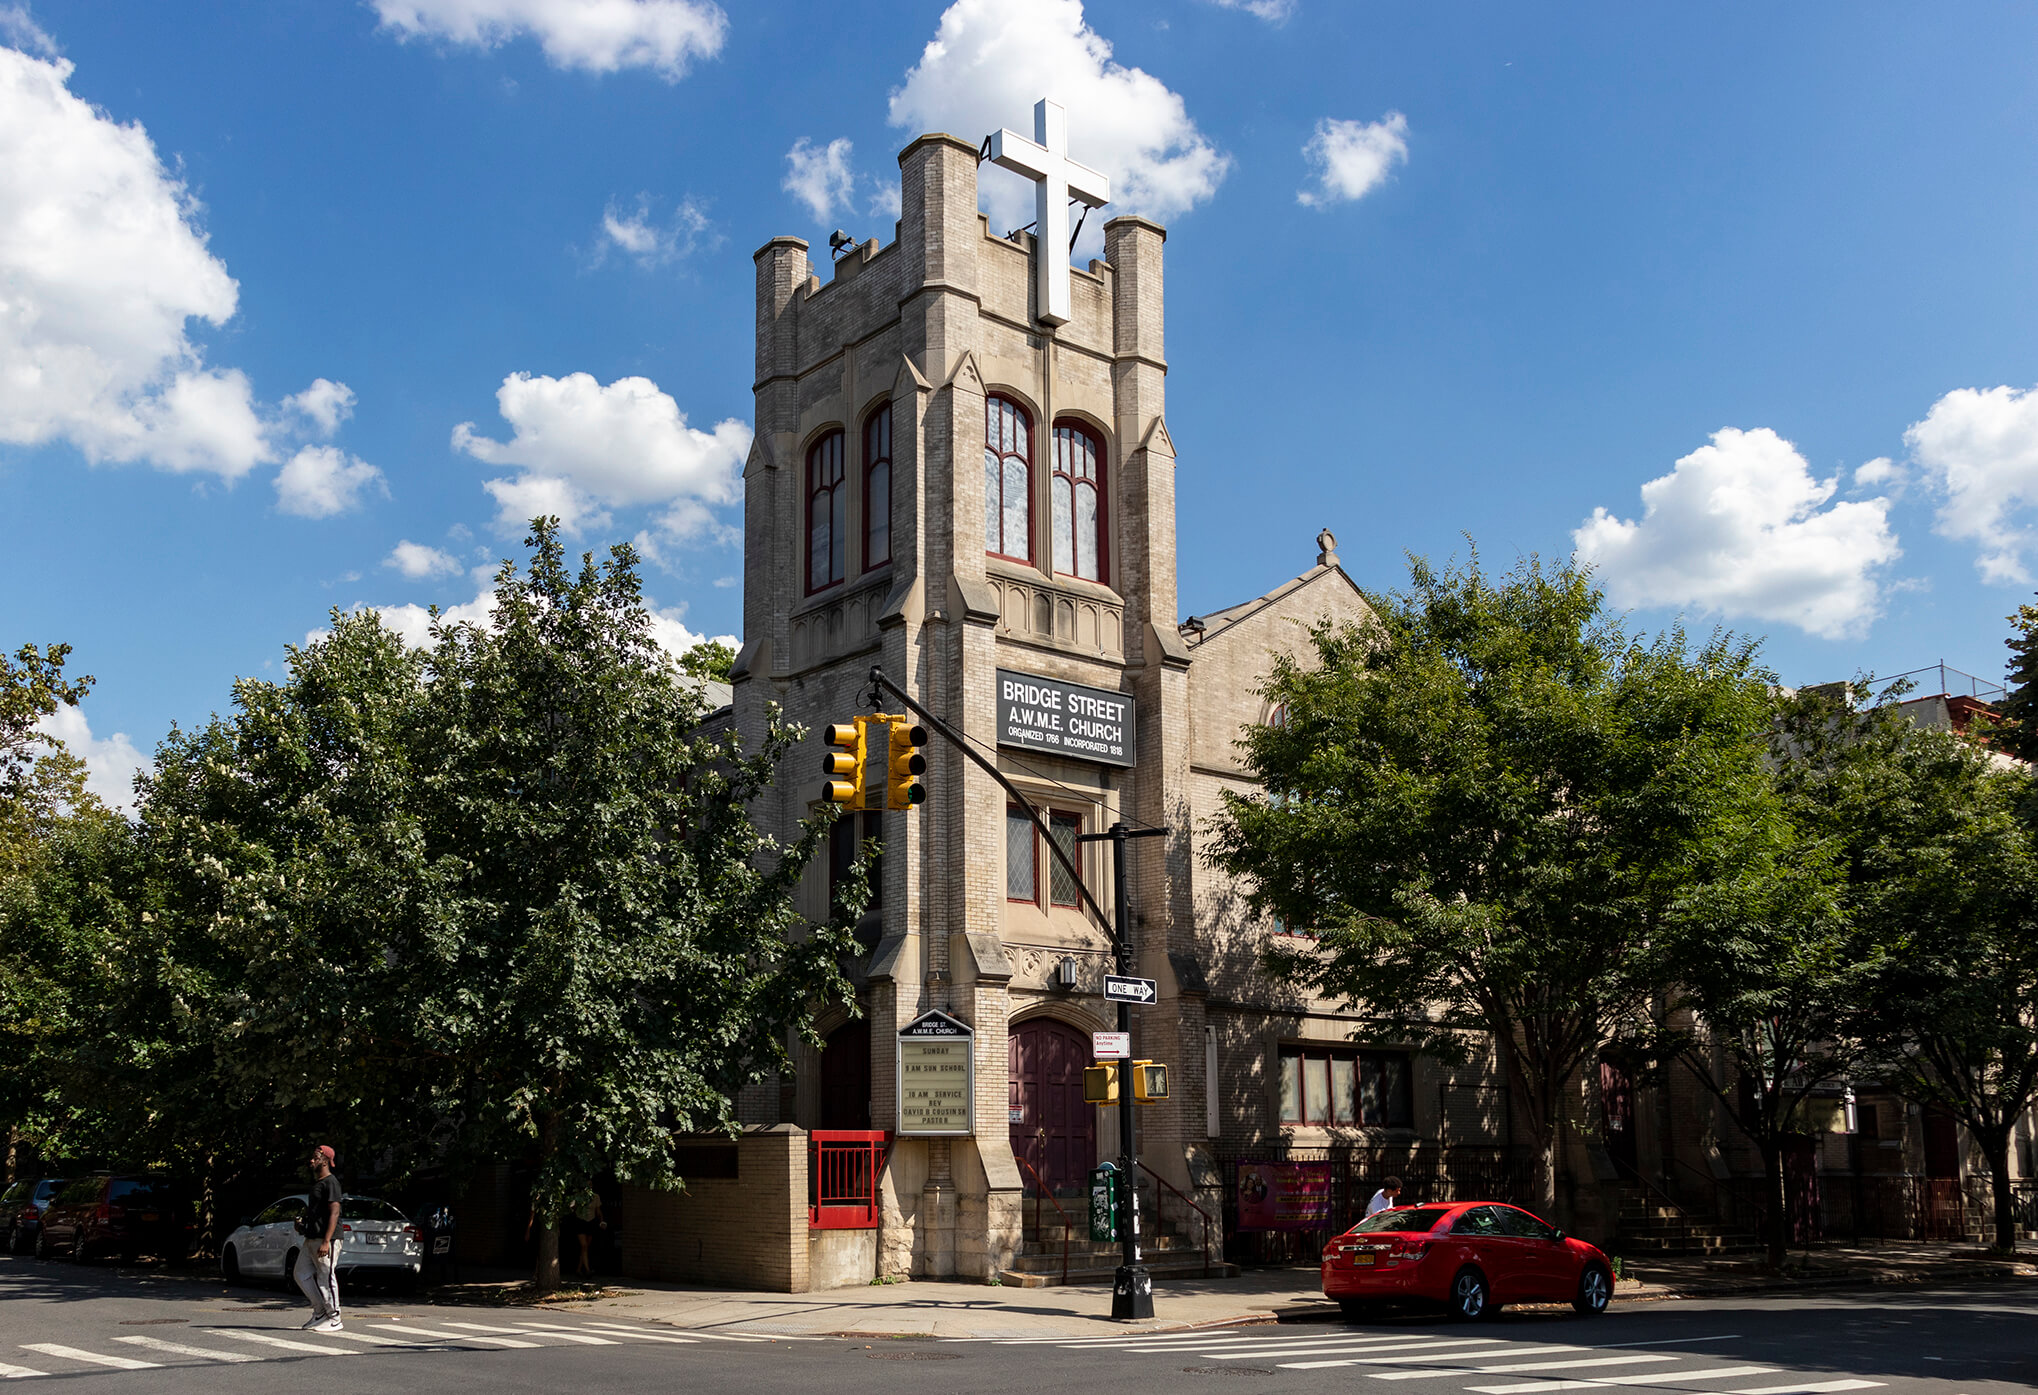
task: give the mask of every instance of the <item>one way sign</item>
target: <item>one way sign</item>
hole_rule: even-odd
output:
[[[1104,979],[1104,995],[1107,1000],[1140,1004],[1149,1004],[1157,999],[1157,985],[1154,979],[1108,975]]]

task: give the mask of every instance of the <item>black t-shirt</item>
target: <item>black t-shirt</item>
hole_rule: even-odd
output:
[[[342,1186],[336,1174],[330,1172],[312,1184],[300,1228],[308,1239],[325,1239],[332,1215],[332,1206],[342,1200]]]

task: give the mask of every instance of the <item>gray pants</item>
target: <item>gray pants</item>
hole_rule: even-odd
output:
[[[320,1320],[340,1317],[341,1308],[336,1278],[336,1262],[339,1244],[336,1239],[322,1258],[314,1254],[315,1241],[307,1241],[298,1253],[293,1278],[309,1300],[315,1317]]]

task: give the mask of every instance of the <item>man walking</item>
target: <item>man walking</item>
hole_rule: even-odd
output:
[[[304,1238],[292,1277],[310,1301],[313,1312],[305,1330],[342,1331],[341,1311],[336,1278],[336,1266],[342,1194],[341,1182],[332,1170],[336,1155],[330,1146],[320,1144],[310,1154],[309,1165],[313,1181],[304,1212],[297,1225]]]

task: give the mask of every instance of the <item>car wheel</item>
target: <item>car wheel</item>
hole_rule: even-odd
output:
[[[34,1255],[39,1260],[47,1261],[54,1258],[54,1251],[49,1238],[48,1227],[44,1226],[38,1230],[34,1248]]]
[[[238,1284],[242,1278],[237,1250],[235,1246],[229,1245],[223,1251],[221,1257],[221,1270],[223,1278],[228,1284]]]
[[[1582,1315],[1595,1316],[1605,1312],[1612,1295],[1612,1278],[1603,1267],[1595,1263],[1587,1265],[1580,1277],[1578,1289],[1572,1305],[1575,1311]]]
[[[1478,1320],[1489,1315],[1489,1289],[1486,1279],[1475,1269],[1467,1268],[1459,1271],[1452,1282],[1449,1304],[1451,1318],[1462,1321]]]

